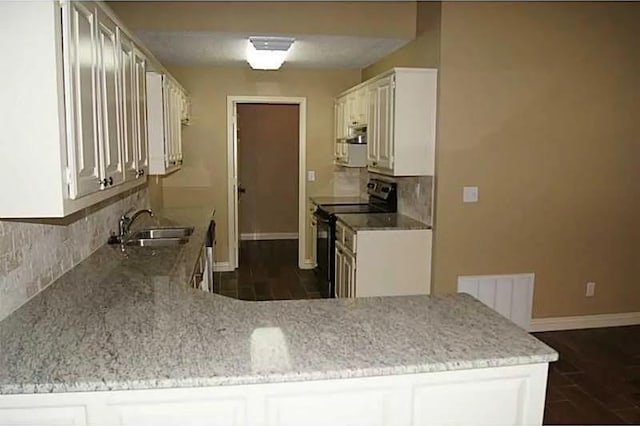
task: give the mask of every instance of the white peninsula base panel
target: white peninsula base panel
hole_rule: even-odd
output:
[[[236,425],[294,426],[389,425],[542,425],[548,363],[515,366],[361,378],[190,388],[99,392],[5,395],[0,396],[0,425],[56,425],[201,426]]]

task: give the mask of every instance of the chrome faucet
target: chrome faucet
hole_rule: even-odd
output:
[[[143,209],[136,211],[130,218],[129,216],[135,209],[130,209],[120,217],[119,224],[119,237],[121,242],[125,241],[129,234],[131,227],[136,219],[142,214],[147,213],[152,217],[154,216],[153,212],[149,209]]]

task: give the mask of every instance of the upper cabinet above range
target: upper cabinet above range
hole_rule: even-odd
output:
[[[3,75],[0,81],[0,112],[4,120],[0,152],[5,164],[0,170],[0,217],[11,218],[63,217],[145,183],[149,168],[147,92],[147,71],[154,70],[166,73],[163,68],[132,34],[120,22],[110,9],[101,2],[59,1],[37,2],[1,2],[0,48],[3,54]],[[181,106],[189,104],[182,90]]]
[[[355,127],[366,126],[367,140],[367,166],[370,171],[391,176],[414,176],[434,174],[437,87],[437,70],[416,68],[395,68],[358,85],[339,96],[336,100],[336,146],[340,145],[340,139],[349,136],[349,132]]]

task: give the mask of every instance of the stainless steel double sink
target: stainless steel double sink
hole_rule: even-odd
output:
[[[135,232],[126,240],[125,245],[129,246],[150,247],[156,247],[180,245],[188,242],[189,238],[192,234],[194,229],[193,227],[161,227],[159,228],[155,228],[143,229]]]

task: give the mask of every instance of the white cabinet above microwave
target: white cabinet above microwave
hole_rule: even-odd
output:
[[[395,68],[360,84],[336,98],[336,155],[339,151],[338,146],[340,135],[348,132],[350,119],[357,117],[365,121],[367,132],[367,166],[370,171],[391,176],[407,176],[434,175],[437,84],[437,70],[417,68]],[[362,102],[366,102],[366,111],[362,113]],[[350,110],[357,111],[356,115],[350,114]]]

